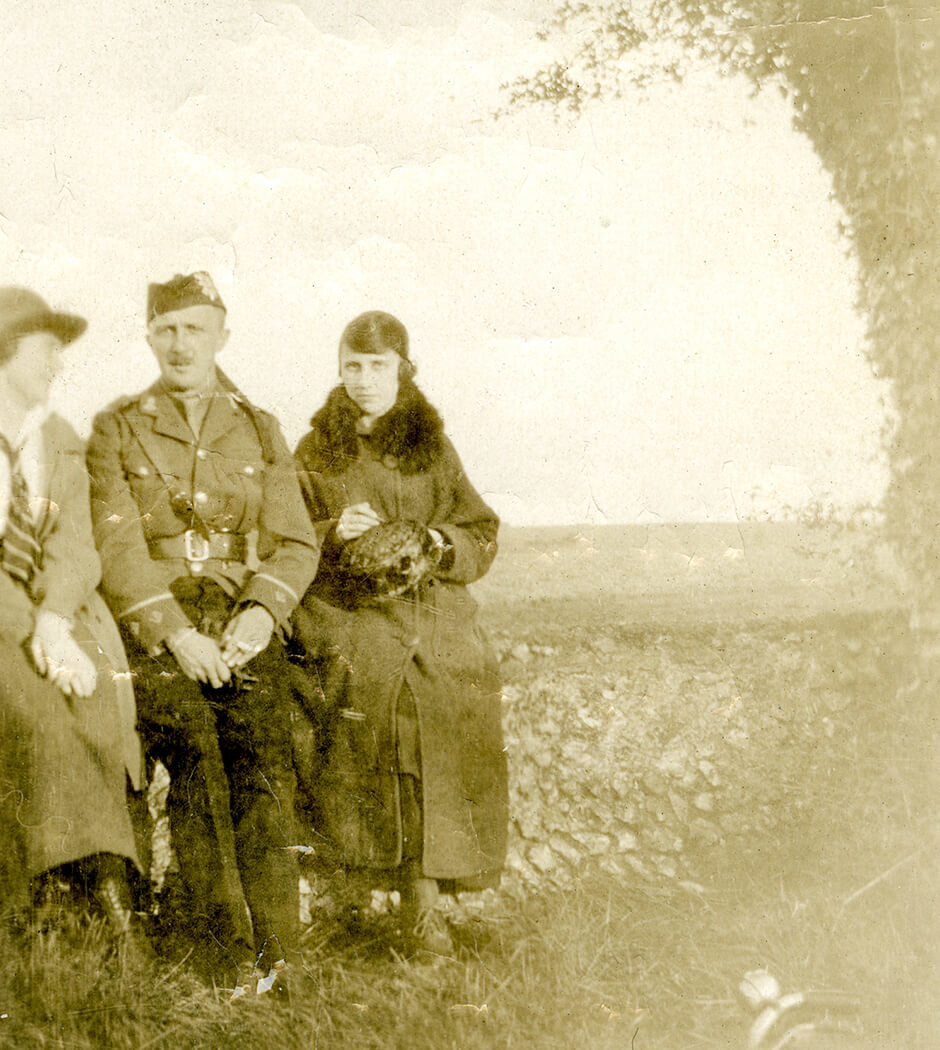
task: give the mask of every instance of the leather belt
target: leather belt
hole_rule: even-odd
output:
[[[244,562],[247,554],[247,544],[245,534],[211,532],[207,535],[191,529],[179,535],[154,539],[149,544],[151,557],[158,559],[183,559],[191,563],[199,563],[211,560],[220,560]]]

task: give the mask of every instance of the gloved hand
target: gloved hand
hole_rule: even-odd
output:
[[[235,669],[244,665],[265,649],[269,643],[275,626],[273,617],[267,609],[260,605],[249,605],[240,610],[227,624],[221,640],[221,654],[228,667]]]
[[[223,657],[217,642],[211,638],[198,632],[195,628],[189,627],[178,631],[166,641],[166,645],[186,676],[195,681],[206,682],[214,688],[219,688],[229,680],[231,672]]]
[[[343,543],[360,536],[370,529],[381,524],[382,520],[368,502],[362,502],[347,507],[343,510],[335,527],[336,538]]]
[[[46,677],[68,696],[89,697],[95,689],[97,674],[93,661],[74,639],[69,620],[48,610],[39,610],[30,643],[30,652],[40,674]]]

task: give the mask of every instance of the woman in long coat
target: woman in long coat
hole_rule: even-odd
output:
[[[88,888],[118,933],[127,933],[133,917],[128,886],[129,868],[139,868],[126,794],[128,773],[139,784],[140,746],[135,732],[133,696],[118,632],[96,588],[101,570],[92,535],[83,443],[65,420],[46,411],[46,400],[62,349],[85,330],[83,318],[53,312],[37,294],[23,288],[0,288],[0,660],[0,820],[4,841],[0,856],[0,909],[5,911],[27,905],[42,873],[68,874],[80,888]]]
[[[435,410],[414,385],[406,328],[391,315],[370,311],[348,324],[340,343],[340,385],[331,392],[296,451],[302,490],[323,546],[319,573],[295,615],[296,634],[306,650],[309,707],[316,712],[318,696],[322,705],[321,767],[305,777],[310,819],[320,859],[345,869],[397,875],[406,912],[419,944],[444,952],[452,947],[446,926],[434,908],[439,886],[448,891],[496,886],[504,860],[508,812],[506,766],[500,720],[500,693],[495,659],[476,622],[476,605],[466,586],[486,573],[496,553],[497,517],[473,488]],[[416,522],[430,547],[434,571],[409,591],[386,597],[365,594],[350,574],[347,545],[386,522]]]

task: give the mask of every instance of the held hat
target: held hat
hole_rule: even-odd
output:
[[[83,334],[87,327],[87,321],[80,316],[54,311],[38,294],[27,288],[14,286],[0,287],[0,346],[19,336],[38,331],[49,331],[59,337],[64,344],[69,344]]]
[[[147,309],[147,319],[148,323],[158,315],[196,305],[209,305],[225,311],[226,309],[210,275],[204,271],[197,271],[188,275],[176,274],[167,284],[151,283],[148,288]]]

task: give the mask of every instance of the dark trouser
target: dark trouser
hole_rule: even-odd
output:
[[[134,644],[128,644],[128,655],[135,678],[139,728],[150,762],[160,759],[169,770],[170,784],[167,805],[171,834],[183,881],[192,904],[192,932],[221,947],[238,961],[266,946],[273,961],[296,944],[299,916],[299,893],[296,854],[287,848],[296,844],[293,818],[295,781],[291,750],[290,725],[293,702],[285,650],[276,640],[244,668],[254,680],[217,689],[184,677],[172,655],[149,656]],[[234,605],[214,581],[185,579],[173,588],[187,614],[205,633],[215,633]]]

